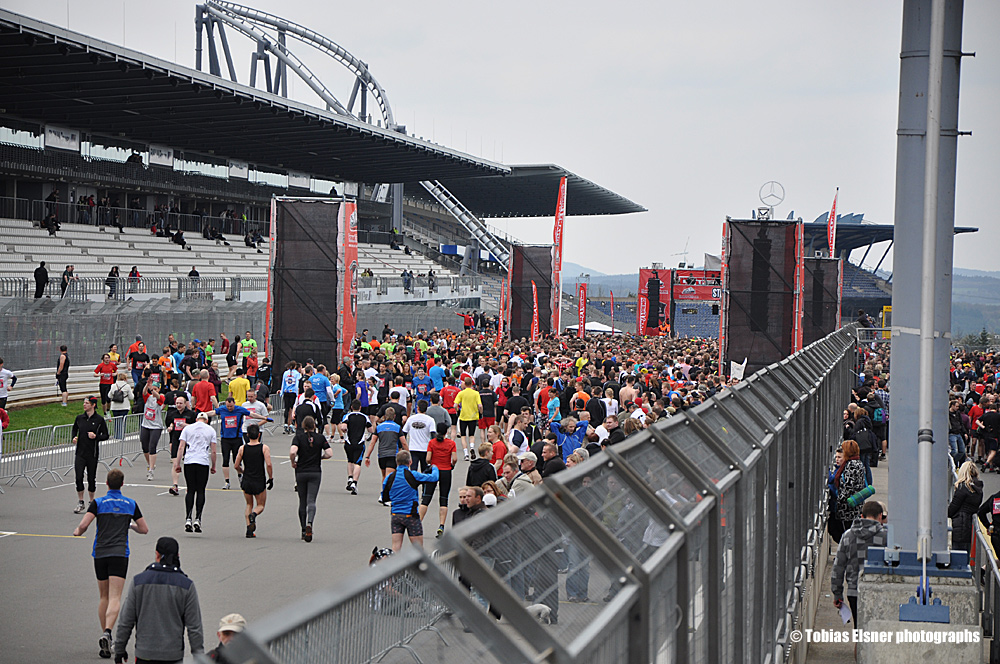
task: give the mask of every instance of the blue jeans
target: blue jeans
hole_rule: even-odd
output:
[[[950,453],[956,465],[960,465],[963,462],[966,455],[966,449],[964,439],[961,434],[949,434],[948,438],[949,440]]]
[[[131,373],[133,380],[133,385],[137,385],[142,375],[142,371],[133,369]]]
[[[870,453],[866,452],[862,452],[860,455],[860,460],[862,461],[865,471],[865,476],[868,484],[871,485],[872,483],[872,476],[870,464],[870,454],[878,454],[878,451]]]
[[[563,544],[567,556],[568,568],[566,580],[566,592],[569,597],[581,599],[588,597],[590,573],[589,567],[591,558],[570,539],[564,537]]]

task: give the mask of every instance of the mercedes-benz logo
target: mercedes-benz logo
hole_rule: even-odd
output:
[[[775,207],[783,201],[785,194],[783,186],[778,181],[768,181],[759,189],[759,198],[761,202],[769,207]]]

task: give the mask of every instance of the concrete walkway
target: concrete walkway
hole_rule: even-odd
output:
[[[833,596],[830,590],[830,576],[836,551],[836,544],[828,538],[831,547],[828,564],[825,573],[825,578],[821,580],[819,601],[814,629],[819,630],[840,630],[851,629],[852,625],[844,625],[837,610],[833,604]],[[810,664],[832,664],[851,663],[855,661],[853,644],[825,643],[815,643],[808,646],[806,661]],[[878,467],[872,469],[872,481],[876,489],[875,499],[887,504],[888,470],[888,459],[880,462]]]

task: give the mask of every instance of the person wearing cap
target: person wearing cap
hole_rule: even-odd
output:
[[[133,578],[120,614],[114,642],[114,657],[116,664],[127,661],[126,647],[134,629],[135,632],[134,652],[136,664],[147,662],[180,662],[185,656],[184,633],[186,629],[191,655],[204,653],[204,636],[198,594],[193,581],[185,575],[180,566],[178,541],[170,537],[161,537],[156,544],[155,561]]]
[[[208,657],[214,661],[220,660],[220,654],[232,639],[238,634],[244,631],[246,627],[246,621],[244,617],[237,613],[225,615],[220,621],[217,636],[220,643],[216,648],[206,653]]]
[[[174,471],[179,473],[182,463],[186,484],[185,506],[186,512],[185,532],[201,532],[201,520],[205,502],[205,491],[210,473],[216,473],[216,435],[214,429],[208,425],[208,413],[199,412],[194,423],[184,427],[180,436],[180,443],[174,465]],[[197,509],[194,520],[192,520],[192,511]]]
[[[97,525],[92,553],[99,589],[99,616],[102,632],[99,642],[101,658],[110,658],[113,645],[112,631],[119,612],[121,597],[127,575],[129,557],[128,534],[129,528],[139,534],[147,534],[148,527],[136,502],[122,495],[120,490],[124,483],[124,473],[118,468],[108,471],[106,482],[108,487],[107,495],[94,499],[73,533],[77,537],[82,536],[96,519]]]

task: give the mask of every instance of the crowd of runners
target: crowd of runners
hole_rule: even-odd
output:
[[[152,645],[142,629],[142,610],[150,621],[173,590],[155,591],[156,583],[175,588],[181,576],[189,590],[182,606],[197,611],[193,584],[180,572],[177,541],[161,537],[155,562],[145,572],[143,596],[125,600],[130,614],[115,627],[128,567],[128,529],[145,534],[149,529],[136,502],[122,495],[122,471],[107,473],[108,494],[95,498],[99,444],[114,436],[115,418],[130,411],[142,414],[140,432],[149,480],[154,477],[160,434],[168,431],[172,473],[171,496],[184,495],[184,530],[195,535],[202,532],[207,483],[222,465],[221,489],[230,489],[231,468],[246,499],[245,536],[253,539],[273,481],[272,450],[286,450],[294,473],[302,540],[311,543],[324,462],[341,446],[347,462],[345,492],[358,497],[362,474],[374,474],[370,496],[387,508],[392,551],[398,551],[407,536],[414,545],[423,545],[423,524],[437,499],[436,533],[524,492],[530,487],[665,417],[699,404],[723,388],[718,372],[718,348],[714,340],[616,337],[566,337],[497,342],[492,330],[471,326],[463,331],[439,330],[399,335],[387,326],[380,335],[358,334],[353,357],[331,368],[307,358],[272,371],[266,359],[257,366],[257,346],[249,332],[235,344],[224,338],[221,351],[233,359],[224,380],[212,362],[213,340],[184,343],[168,338],[161,354],[149,355],[141,338],[121,357],[113,347],[95,371],[102,383],[100,397],[88,397],[75,423],[77,512],[85,515],[74,534],[81,535],[94,520],[98,527],[93,553],[101,600],[100,656],[121,658],[132,629],[136,630],[136,659],[177,660],[185,624],[193,653],[202,647],[203,635],[190,624],[195,614],[161,622]],[[271,419],[265,401],[269,393],[279,392],[285,418],[264,441],[261,426]],[[453,485],[458,484],[458,507],[448,504]],[[226,400],[212,378],[228,382]],[[127,361],[132,381],[117,368]],[[456,478],[461,460],[466,476]],[[92,502],[84,504],[85,487]]]

